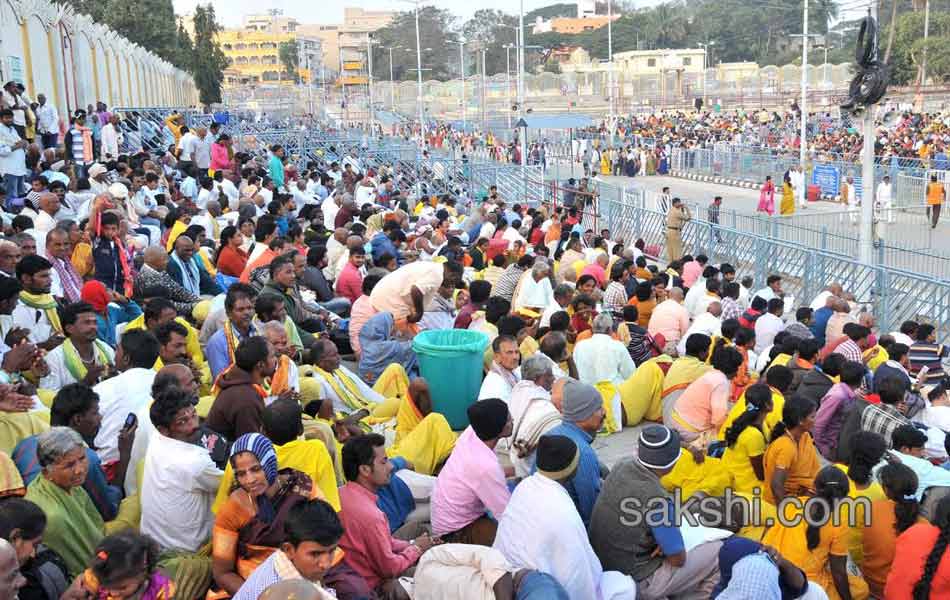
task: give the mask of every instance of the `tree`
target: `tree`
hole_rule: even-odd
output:
[[[214,7],[210,3],[205,6],[198,5],[195,10],[194,21],[194,58],[191,71],[196,85],[199,91],[200,102],[207,107],[212,104],[221,102],[221,84],[223,80],[223,71],[229,63],[216,39],[221,27],[216,21]]]
[[[108,26],[131,41],[154,53],[178,67],[187,70],[192,56],[181,52],[181,39],[177,30],[178,21],[174,12],[172,0],[66,0],[77,12],[89,15],[96,21]]]
[[[446,80],[458,75],[458,59],[451,59],[458,56],[458,50],[447,42],[458,38],[454,32],[455,18],[449,11],[425,5],[419,12],[419,37],[421,41],[423,76],[426,79]],[[379,43],[373,47],[374,66],[389,63],[389,51],[385,48],[398,46],[400,50],[393,52],[393,72],[395,80],[412,80],[416,78],[417,59],[416,52],[416,20],[414,11],[398,12],[388,26],[376,31],[373,38]]]
[[[486,73],[489,75],[506,72],[506,59],[508,55],[504,47],[507,43],[514,46],[517,34],[516,27],[518,22],[517,17],[495,10],[484,9],[476,11],[470,20],[466,22],[462,29],[462,33],[470,49],[485,48]],[[526,30],[530,29],[525,18]]]
[[[298,71],[300,62],[299,59],[298,44],[294,41],[286,41],[279,44],[279,59],[283,66],[285,71],[294,81],[299,83]]]

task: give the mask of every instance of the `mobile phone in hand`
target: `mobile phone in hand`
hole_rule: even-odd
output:
[[[137,424],[137,417],[135,413],[129,413],[125,421],[124,428],[129,429]]]

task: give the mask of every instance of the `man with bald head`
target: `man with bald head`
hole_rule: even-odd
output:
[[[193,150],[193,160],[198,169],[201,173],[206,175],[211,163],[211,146],[214,141],[211,136],[209,136],[206,128],[201,126],[196,129],[196,138],[193,142],[192,146]]]
[[[195,241],[186,235],[180,235],[175,242],[173,251],[168,260],[167,271],[169,277],[179,284],[187,292],[196,296],[207,295],[214,296],[221,292],[220,286],[210,276],[200,264],[200,260],[195,254],[197,250]]]
[[[69,232],[64,229],[57,227],[46,233],[45,244],[46,255],[53,267],[51,272],[52,282],[51,292],[55,297],[65,299],[68,303],[79,302],[83,280],[70,260]]]
[[[34,220],[34,229],[41,233],[45,233],[55,228],[57,222],[55,218],[61,207],[61,203],[58,195],[51,192],[45,192],[40,195],[38,202],[39,209],[37,216]]]
[[[8,240],[0,242],[0,274],[12,278],[16,278],[15,273],[16,265],[22,256],[22,252],[18,244]]]
[[[291,344],[284,324],[277,321],[269,321],[263,325],[263,334],[274,348],[277,359],[277,367],[274,374],[271,378],[271,394],[277,396],[290,389],[299,394],[300,389],[299,374],[298,368],[293,359],[297,349]]]
[[[169,256],[162,246],[149,246],[144,252],[145,263],[135,278],[133,287],[134,297],[140,299],[148,297],[163,296],[172,301],[179,314],[190,315],[194,307],[200,300],[199,296],[186,290],[180,283],[170,276],[167,270],[169,262]]]
[[[648,326],[648,332],[652,336],[662,335],[666,343],[677,344],[690,327],[690,318],[688,310],[683,306],[684,294],[681,288],[675,287],[669,291],[669,298],[656,306],[651,316]]]
[[[4,539],[0,538],[0,598],[18,598],[18,591],[27,584],[27,580],[21,573],[16,550],[10,542]]]

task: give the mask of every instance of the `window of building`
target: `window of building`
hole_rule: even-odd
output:
[[[254,43],[251,43],[247,45],[247,49],[252,50],[256,50],[259,48],[258,44]]]
[[[654,58],[648,58],[647,61],[647,66],[650,67],[655,67],[656,65],[656,59]]]
[[[234,45],[234,49],[239,51],[244,50],[246,49],[246,45],[242,43],[241,43]]]
[[[232,45],[230,44],[224,44],[223,43],[222,48],[224,51],[231,51],[232,49]]]
[[[682,60],[682,65],[685,66],[689,66],[692,64],[691,59],[691,57],[683,57]]]

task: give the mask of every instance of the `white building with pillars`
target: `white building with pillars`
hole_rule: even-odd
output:
[[[112,107],[145,107],[152,106],[186,107],[198,104],[198,92],[190,75],[85,15],[78,14],[68,5],[55,4],[49,0],[0,0],[0,81],[14,80],[24,84],[28,96],[34,100],[39,93],[45,94],[65,119],[73,111],[101,101]]]

